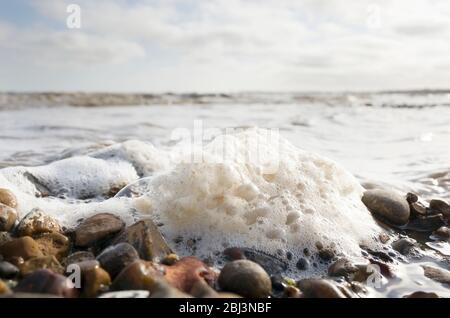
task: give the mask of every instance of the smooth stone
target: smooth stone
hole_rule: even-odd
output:
[[[249,260],[237,260],[227,263],[223,268],[218,279],[218,283],[222,290],[232,292],[245,297],[258,298],[267,297],[271,295],[272,286],[270,278],[266,271],[259,265]]]
[[[155,224],[150,219],[146,219],[137,222],[124,230],[112,243],[117,244],[123,242],[129,243],[135,248],[142,259],[150,261],[157,261],[162,259],[173,252],[168,245]]]
[[[99,242],[110,238],[115,234],[119,232],[125,227],[125,223],[118,217],[112,214],[108,213],[100,213],[86,219],[75,229],[75,245],[82,247],[92,246],[94,244]]]
[[[72,298],[77,296],[77,291],[74,286],[72,282],[67,278],[59,274],[54,273],[51,271],[46,269],[42,269],[34,272],[28,275],[22,280],[18,283],[18,285],[14,288],[14,292],[25,293],[35,293],[50,294],[62,297]]]
[[[19,273],[19,268],[10,263],[6,261],[0,261],[0,278],[5,279],[12,279],[16,277]]]
[[[6,205],[0,203],[0,231],[10,231],[13,227],[17,218],[17,215],[16,211],[12,208]]]
[[[409,192],[408,194],[407,192],[406,198],[407,202],[411,204],[414,203],[416,203],[418,200],[418,196],[416,194]]]
[[[422,203],[418,202],[413,202],[415,203],[410,203],[410,210],[411,216],[418,217],[425,216],[428,214],[428,210]]]
[[[124,268],[135,261],[139,259],[139,255],[133,246],[127,243],[121,243],[114,245],[107,248],[99,255],[98,254],[97,259],[100,263],[103,268],[110,274],[112,278],[116,277]]]
[[[45,256],[39,257],[32,258],[24,262],[20,267],[21,276],[25,276],[37,270],[46,269],[50,270],[55,273],[62,274],[64,273],[64,268],[54,256]]]
[[[89,298],[95,297],[102,292],[106,291],[111,283],[111,279],[109,274],[104,269],[100,267],[100,263],[95,260],[88,260],[80,263],[75,263],[80,267],[81,277],[82,285],[81,283],[82,291],[82,296]]]
[[[65,264],[68,265],[76,263],[78,263],[89,260],[95,260],[95,257],[93,253],[88,251],[78,251],[69,255],[65,260]]]
[[[446,224],[441,213],[436,215],[431,215],[431,216],[415,218],[408,223],[407,228],[410,229],[420,232],[431,232],[437,229]]]
[[[310,265],[308,260],[305,258],[301,258],[297,261],[296,265],[297,269],[302,270],[306,270],[308,269]]]
[[[328,275],[334,277],[342,276],[346,277],[358,271],[358,267],[354,265],[351,261],[345,258],[341,258],[329,266],[328,271]]]
[[[403,298],[440,298],[437,294],[433,292],[429,292],[417,291],[418,292],[414,292],[408,295],[403,296]]]
[[[182,258],[173,265],[169,266],[163,266],[165,270],[165,274],[164,277],[169,284],[175,287],[184,292],[189,293],[195,283],[199,281],[205,282],[212,286],[217,277],[216,273],[203,262],[196,258],[192,256]]]
[[[24,217],[19,223],[17,227],[16,232],[18,236],[31,236],[44,233],[57,232],[61,232],[61,228],[58,222],[52,217],[48,215],[40,209],[34,209]]]
[[[288,268],[288,264],[279,258],[275,256],[256,250],[248,248],[242,248],[243,253],[245,258],[259,265],[270,275],[271,275],[285,271]]]
[[[445,284],[450,284],[450,271],[449,271],[435,267],[430,266],[426,265],[421,265],[424,270],[424,275],[428,278],[440,283]]]
[[[395,225],[403,225],[407,223],[409,219],[410,213],[410,208],[408,203],[405,198],[398,194],[394,192],[378,189],[370,190],[364,192],[362,199],[362,201],[366,206],[375,216],[387,221]]]
[[[445,240],[449,239],[450,237],[450,228],[446,227],[447,226],[442,226],[433,233],[433,235]]]
[[[70,241],[67,237],[62,234],[55,232],[51,233],[46,233],[42,234],[37,237],[35,237],[35,241],[39,244],[41,252],[46,256],[54,256],[60,261],[67,255],[70,249]]]
[[[282,298],[302,298],[303,294],[301,293],[299,289],[293,286],[287,285],[283,292]]]
[[[141,260],[137,260],[129,265],[120,272],[114,280],[111,286],[111,290],[151,290],[152,285],[155,283],[158,277],[162,277],[163,273],[159,271],[149,262]]]
[[[312,278],[314,279],[304,279],[297,282],[297,285],[302,293],[306,298],[346,298],[345,294],[338,288],[334,282],[328,280],[322,279],[318,279]]]
[[[9,190],[8,189],[0,188],[0,203],[1,203],[8,206],[12,208],[16,208],[17,206],[17,199],[15,195]]]
[[[432,199],[429,204],[430,209],[437,211],[439,213],[443,214],[444,217],[449,218],[450,218],[450,205],[446,202],[442,200],[436,199]]]
[[[396,241],[391,244],[393,249],[397,251],[401,254],[404,255],[408,255],[413,248],[414,248],[415,244],[414,240],[407,238],[402,238]]]
[[[16,257],[20,257],[26,260],[35,257],[42,257],[43,255],[38,245],[32,238],[28,236],[23,236],[25,237],[16,238],[10,241],[5,243],[0,246],[0,252],[4,257],[4,258],[8,260]]]
[[[0,295],[9,294],[11,293],[10,289],[7,284],[0,279]]]
[[[322,249],[318,252],[319,257],[323,260],[329,262],[327,261],[331,261],[334,258],[335,254],[333,250],[326,248]]]
[[[147,298],[150,296],[150,292],[146,290],[126,290],[124,291],[118,291],[105,293],[99,296],[98,298]]]

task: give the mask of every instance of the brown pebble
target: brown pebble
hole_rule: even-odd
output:
[[[108,213],[100,213],[86,219],[77,227],[74,234],[75,236],[75,245],[82,247],[92,246],[93,244],[98,243],[109,238],[115,234],[119,232],[124,228],[125,224],[120,218],[112,214]]]
[[[17,206],[17,199],[15,195],[9,190],[8,189],[0,188],[0,203],[1,203],[8,206],[12,208],[16,208]]]
[[[374,189],[365,191],[362,198],[362,201],[373,215],[383,221],[387,221],[394,225],[403,225],[407,223],[409,219],[410,213],[410,208],[408,203],[404,197],[394,192],[380,189]]]
[[[55,273],[64,274],[64,268],[54,256],[43,256],[41,257],[35,257],[28,260],[23,263],[20,267],[20,271],[22,276],[27,275],[37,270],[42,269],[48,269]]]
[[[7,205],[3,204],[0,203],[0,231],[10,231],[13,227],[17,218],[17,214],[15,210]]]
[[[44,233],[57,232],[61,232],[61,228],[57,221],[52,217],[48,215],[40,209],[34,209],[24,217],[19,223],[16,230],[18,236],[31,236],[40,234]]]
[[[108,287],[111,283],[111,279],[109,274],[104,269],[100,267],[100,262],[93,260],[88,260],[83,262],[74,264],[80,266],[81,278],[82,296],[90,298],[95,297],[100,293],[107,290]]]
[[[414,292],[411,294],[403,296],[403,298],[439,298],[439,297],[436,293],[432,292],[428,292],[419,291],[415,292]]]
[[[328,280],[322,279],[304,279],[297,282],[297,284],[303,294],[305,298],[346,298],[346,297],[334,282]]]
[[[25,237],[16,238],[8,242],[7,242],[0,246],[0,252],[7,260],[12,259],[16,257],[20,257],[26,260],[35,257],[42,257],[43,255],[40,249],[38,244],[29,236],[23,236]]]
[[[436,199],[434,199],[429,202],[430,209],[437,211],[439,213],[443,214],[444,217],[449,218],[450,218],[450,205],[446,202],[442,200]]]
[[[35,240],[39,245],[41,252],[46,256],[55,256],[60,262],[68,254],[70,247],[70,243],[69,239],[65,236],[56,232],[51,233],[47,233],[41,234],[37,237],[35,237]]]
[[[435,267],[426,265],[421,265],[424,270],[424,275],[428,278],[440,283],[445,284],[450,284],[450,271]]]
[[[358,267],[357,267],[349,260],[345,258],[341,258],[329,266],[328,271],[329,276],[342,276],[346,277],[358,271]]]
[[[450,238],[450,228],[446,227],[447,226],[442,226],[432,234],[442,239],[447,240]]]
[[[67,297],[69,298],[76,297],[78,293],[73,284],[69,279],[59,274],[54,273],[51,271],[46,269],[42,269],[34,272],[28,275],[22,280],[18,283],[18,285],[14,288],[14,292],[27,293],[35,293],[50,294],[62,297]]]

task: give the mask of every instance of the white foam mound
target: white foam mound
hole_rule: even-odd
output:
[[[155,176],[151,183],[152,191],[145,197],[136,200],[136,206],[140,211],[149,213],[163,225],[162,230],[168,238],[176,240],[180,235],[184,241],[178,245],[187,254],[193,252],[206,258],[227,247],[236,246],[251,247],[276,256],[288,252],[293,253],[292,262],[296,262],[306,248],[315,253],[317,242],[347,256],[360,256],[360,243],[373,245],[380,230],[361,201],[362,187],[352,175],[332,161],[297,148],[276,134],[268,135],[267,131],[254,129],[242,133],[218,137],[194,157],[202,158],[202,162],[184,163],[176,165],[170,170]],[[196,242],[194,251],[191,245]]]
[[[360,255],[359,244],[374,245],[380,229],[361,201],[362,187],[353,176],[334,162],[314,154],[300,150],[278,135],[265,130],[253,129],[241,133],[221,136],[202,148],[193,150],[181,144],[170,152],[159,150],[151,145],[137,141],[131,141],[111,146],[94,152],[57,161],[41,167],[13,167],[0,170],[0,187],[11,189],[18,198],[18,213],[22,217],[33,208],[38,207],[57,217],[64,226],[73,226],[80,218],[101,212],[116,213],[129,223],[133,222],[132,214],[135,210],[149,215],[162,225],[161,230],[170,244],[181,254],[194,254],[201,257],[211,257],[227,247],[248,247],[285,258],[290,251],[292,269],[306,247],[315,256],[317,242],[340,253],[354,258]],[[152,176],[145,188],[149,191],[141,197],[132,199],[126,197],[103,200],[104,195],[112,188],[134,182],[143,176]],[[51,193],[49,197],[36,196],[42,186]]]

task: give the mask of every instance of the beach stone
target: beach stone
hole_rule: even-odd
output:
[[[302,257],[302,258],[299,259],[296,264],[297,269],[302,270],[306,270],[308,269],[310,265],[309,266],[309,261],[307,259]]]
[[[16,232],[18,236],[31,236],[44,233],[57,232],[61,232],[61,228],[58,222],[52,217],[48,215],[40,209],[34,209],[24,217],[19,223],[17,227]]]
[[[146,290],[127,290],[125,291],[118,291],[105,293],[99,296],[98,298],[147,298],[150,296],[150,292]]]
[[[65,260],[65,264],[68,265],[76,263],[78,263],[89,260],[95,260],[95,257],[93,253],[89,251],[78,251],[69,255]]]
[[[158,276],[162,276],[163,273],[159,271],[149,262],[141,260],[137,260],[129,265],[120,272],[114,280],[111,286],[111,290],[151,290],[152,285],[154,284]]]
[[[135,249],[131,244],[125,243],[119,243],[105,249],[101,254],[97,256],[97,259],[100,263],[103,268],[110,274],[112,278],[116,277],[124,268],[135,261],[139,259],[139,255]]]
[[[25,293],[35,293],[50,294],[62,297],[72,298],[77,296],[77,291],[74,286],[72,282],[67,278],[59,274],[54,273],[47,269],[42,269],[34,272],[28,275],[21,280],[14,289],[14,292]]]
[[[270,278],[266,271],[259,265],[249,260],[237,260],[227,263],[223,268],[218,279],[218,283],[222,290],[232,292],[242,296],[255,298],[268,297],[271,293],[272,287]]]
[[[230,260],[234,261],[235,260],[243,259],[247,259],[260,265],[269,275],[273,275],[286,270],[288,266],[286,262],[275,256],[268,254],[264,252],[249,248],[230,247],[224,250],[223,254]]]
[[[17,206],[17,199],[15,195],[9,190],[8,189],[0,188],[0,203],[1,203],[12,208],[16,208]]]
[[[23,236],[25,237],[16,238],[10,241],[5,243],[0,246],[0,252],[6,260],[11,259],[16,257],[20,257],[26,260],[35,257],[42,257],[43,255],[38,245],[32,238],[28,236]]]
[[[408,203],[405,198],[398,194],[397,193],[380,189],[375,189],[373,190],[369,190],[364,192],[362,199],[362,201],[371,212],[377,217],[387,221],[395,225],[403,225],[407,223],[409,219],[410,213],[410,208]]]
[[[0,246],[5,243],[10,241],[13,240],[13,239],[10,233],[9,233],[5,231],[0,231]]]
[[[416,194],[409,192],[408,194],[407,192],[406,198],[407,202],[411,204],[414,203],[416,203],[418,200],[418,196]]]
[[[432,199],[429,204],[430,209],[437,211],[437,212],[442,214],[444,217],[449,218],[450,218],[450,206],[449,204],[442,200],[436,199]]]
[[[431,232],[438,229],[439,228],[445,224],[442,214],[437,214],[435,215],[431,215],[426,217],[422,217],[416,218],[412,220],[408,223],[407,228],[410,229],[421,232]]]
[[[357,267],[349,260],[345,258],[341,258],[336,261],[332,264],[330,266],[328,269],[328,275],[333,277],[342,276],[346,277],[358,271],[358,267]]]
[[[408,255],[415,245],[415,241],[411,239],[407,238],[402,238],[392,243],[392,248],[397,251],[401,254],[404,255]]]
[[[13,227],[17,218],[17,215],[16,211],[12,208],[6,205],[0,203],[0,231],[10,231]]]
[[[320,250],[319,250],[318,254],[321,259],[327,262],[332,260],[334,258],[335,254],[333,250],[332,249],[324,248]]]
[[[94,245],[94,244],[112,237],[115,234],[121,231],[125,227],[125,223],[118,217],[112,214],[108,213],[100,213],[86,219],[76,228],[74,233],[76,246],[85,247]]]
[[[450,271],[449,271],[439,268],[426,265],[421,265],[424,270],[424,275],[428,278],[440,283],[445,284],[450,284]]]
[[[287,285],[283,292],[282,298],[302,298],[303,295],[302,294],[299,289],[293,286]]]
[[[450,238],[450,228],[446,227],[447,226],[442,226],[432,234],[442,239],[447,240]]]
[[[55,273],[62,274],[64,273],[64,268],[54,256],[44,256],[40,257],[35,257],[28,260],[18,267],[20,267],[21,276],[25,276],[37,270],[46,269],[50,270]]]
[[[418,202],[413,202],[415,203],[410,203],[410,212],[411,216],[417,217],[426,216],[428,213],[428,209],[422,203]]]
[[[165,270],[165,274],[164,277],[169,284],[175,287],[184,292],[189,293],[196,282],[200,281],[208,283],[211,286],[216,279],[217,274],[204,263],[195,257],[191,256],[182,258],[173,265],[169,266],[163,266]]]
[[[0,279],[0,295],[9,294],[11,292],[7,284]]]
[[[172,253],[172,251],[161,234],[159,230],[152,220],[147,219],[145,220],[141,220],[125,229],[113,242],[114,245],[123,242],[131,244],[136,250],[142,259],[150,261],[154,260],[155,261],[163,259],[167,255]]]
[[[331,281],[323,279],[317,279],[314,278],[310,279],[303,279],[297,282],[297,285],[300,289],[305,298],[346,298],[345,294],[340,290],[336,284]]]
[[[6,261],[0,261],[0,278],[5,279],[11,279],[15,278],[19,274],[19,270],[17,267],[10,263]]]
[[[109,274],[104,269],[100,267],[100,263],[95,260],[88,260],[75,264],[80,267],[81,277],[82,296],[90,298],[95,297],[100,293],[107,290],[108,287],[111,283],[111,279]]]
[[[37,237],[35,237],[35,240],[38,244],[43,255],[48,256],[54,256],[60,261],[67,255],[70,249],[70,241],[67,237],[62,234],[55,232],[47,233],[41,234]]]
[[[403,298],[440,298],[437,294],[433,292],[429,292],[417,291],[418,292],[414,292],[411,294],[403,296]]]

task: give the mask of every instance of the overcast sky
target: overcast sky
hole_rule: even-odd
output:
[[[363,90],[429,88],[450,88],[450,1],[446,0],[231,0],[16,0],[0,0],[0,90],[60,90],[178,92],[256,91]],[[77,3],[81,9],[81,29],[67,28],[67,4]]]

